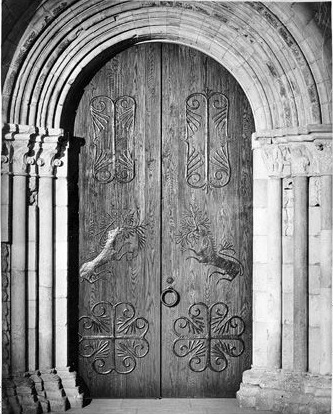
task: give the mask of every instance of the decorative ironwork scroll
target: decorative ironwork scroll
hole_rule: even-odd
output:
[[[135,163],[133,153],[133,145],[136,107],[136,103],[133,97],[124,95],[114,100],[107,96],[96,96],[90,102],[90,112],[92,120],[93,138],[92,146],[94,151],[93,176],[98,182],[105,184],[109,183],[115,180],[120,183],[129,183],[135,178]]]
[[[227,97],[220,92],[216,92],[206,89],[206,91],[201,93],[192,93],[186,100],[186,141],[187,146],[185,179],[188,185],[193,188],[206,190],[207,193],[210,189],[223,187],[229,183],[231,171],[229,156],[228,141],[228,113],[229,103]]]
[[[101,301],[92,306],[90,315],[80,317],[79,322],[79,353],[80,357],[90,359],[93,370],[98,374],[106,375],[114,371],[120,374],[129,374],[136,368],[137,360],[146,356],[149,351],[149,342],[144,338],[149,329],[149,323],[145,318],[139,317],[135,317],[136,313],[134,306],[129,303],[118,303],[114,305],[111,302]]]
[[[189,309],[188,313],[189,317],[181,317],[174,321],[174,331],[178,338],[174,341],[173,348],[174,354],[178,357],[182,357],[190,356],[188,363],[190,369],[195,372],[202,372],[208,368],[215,372],[223,372],[228,366],[228,357],[236,358],[242,355],[245,349],[245,344],[241,337],[245,330],[245,324],[242,318],[235,316],[228,318],[229,307],[222,302],[218,302],[209,307],[204,303],[199,302],[192,305]]]
[[[195,255],[188,256],[186,260],[193,259],[200,263],[214,267],[219,270],[214,270],[209,272],[209,278],[216,275],[218,278],[217,283],[223,280],[232,281],[238,274],[243,275],[243,266],[240,261],[233,256],[236,253],[231,243],[225,241],[220,244],[218,249],[215,240],[211,231],[211,224],[206,212],[201,211],[198,206],[194,204],[190,204],[183,215],[181,222],[180,231],[176,236],[176,243],[181,245],[182,250],[190,252]]]

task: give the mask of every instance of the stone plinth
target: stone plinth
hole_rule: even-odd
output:
[[[36,371],[22,374],[17,374],[14,378],[3,379],[2,388],[2,414],[38,414],[48,412],[64,412],[71,408],[83,408],[84,395],[80,386],[80,380],[76,372],[70,372],[69,367],[58,370],[54,369],[43,372]]]
[[[61,368],[57,369],[57,373],[61,379],[62,386],[69,403],[70,408],[83,408],[84,396],[79,377],[75,371],[70,371],[68,367],[65,368]]]
[[[237,399],[241,407],[254,407],[258,410],[269,410],[278,411],[279,413],[294,414],[298,413],[303,414],[327,414],[331,413],[331,387],[332,377],[328,375],[316,375],[308,373],[299,373],[279,369],[274,370],[257,369],[253,368],[243,373],[243,380],[240,389],[237,393]]]
[[[39,414],[43,412],[42,407],[38,399],[34,381],[23,374],[21,375],[17,375],[10,379],[3,379],[2,402],[3,400],[2,409],[2,414]]]

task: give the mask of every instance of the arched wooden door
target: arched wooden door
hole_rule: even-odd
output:
[[[79,303],[79,370],[93,397],[233,397],[240,385],[242,372],[251,366],[252,188],[251,134],[254,129],[252,114],[246,97],[230,73],[209,57],[188,47],[171,44],[148,43],[130,48],[112,58],[94,77],[85,90],[76,115],[75,135],[85,139],[85,146],[81,149],[79,173],[80,268]]]

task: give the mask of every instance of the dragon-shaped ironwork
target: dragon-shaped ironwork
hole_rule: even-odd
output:
[[[180,227],[180,231],[176,236],[176,243],[180,245],[183,251],[187,251],[196,254],[187,257],[187,260],[193,259],[203,264],[211,266],[217,269],[209,272],[209,277],[218,276],[217,284],[224,280],[232,281],[238,275],[242,275],[244,270],[240,261],[233,256],[236,253],[231,243],[225,241],[217,248],[215,240],[211,231],[211,224],[206,212],[204,212],[195,204],[190,204],[183,215]]]
[[[114,261],[120,261],[123,259],[130,261],[137,257],[139,251],[145,247],[146,241],[146,224],[140,220],[140,212],[133,210],[114,210],[107,213],[100,213],[97,220],[91,219],[88,233],[94,245],[91,257],[82,264],[80,268],[80,279],[91,284],[99,280],[104,278],[107,273],[110,276],[112,272],[109,265]],[[104,265],[108,266],[106,270]]]

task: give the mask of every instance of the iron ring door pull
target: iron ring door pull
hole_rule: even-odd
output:
[[[176,306],[179,302],[180,300],[180,296],[178,292],[172,287],[170,286],[163,290],[161,294],[161,301],[165,307],[172,307]],[[173,296],[172,300],[167,302],[166,299],[167,296],[171,294]]]

